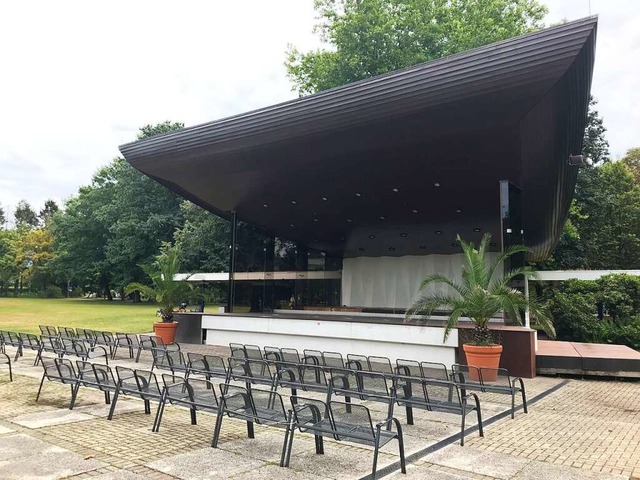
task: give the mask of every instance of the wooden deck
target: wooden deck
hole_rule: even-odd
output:
[[[624,345],[596,344],[543,340],[539,340],[536,355],[537,374],[555,374],[588,375],[618,377],[629,377],[640,378],[640,353]]]

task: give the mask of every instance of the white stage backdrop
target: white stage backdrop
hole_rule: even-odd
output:
[[[342,287],[342,304],[348,306],[398,308],[406,308],[417,295],[421,281],[427,276],[437,273],[443,274],[450,278],[458,280],[461,278],[461,270],[464,259],[463,253],[452,255],[435,255],[388,257],[367,257],[347,258],[343,259]],[[498,253],[489,253],[488,257],[492,262],[497,257]]]

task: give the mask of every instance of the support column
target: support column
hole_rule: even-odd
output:
[[[236,211],[232,212],[230,235],[230,249],[229,280],[228,284],[229,286],[228,297],[227,312],[232,312],[235,301],[235,279],[234,281],[236,265],[237,239],[237,220]]]

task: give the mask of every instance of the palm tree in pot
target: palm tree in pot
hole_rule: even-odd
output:
[[[510,246],[491,263],[487,257],[487,252],[490,242],[490,235],[485,233],[477,249],[472,242],[465,242],[458,234],[457,239],[463,250],[464,263],[460,282],[441,274],[430,275],[422,281],[419,296],[406,311],[406,318],[417,316],[429,317],[437,310],[445,310],[449,312],[444,331],[444,341],[458,324],[460,318],[465,317],[471,319],[475,326],[471,341],[463,345],[468,364],[478,367],[498,368],[503,345],[497,345],[489,328],[489,320],[504,311],[517,325],[522,325],[522,315],[527,309],[550,337],[555,338],[555,330],[547,312],[533,300],[525,296],[521,291],[510,286],[513,280],[523,276],[532,276],[535,272],[529,267],[520,267],[504,272],[504,263],[509,257],[529,250],[523,245]],[[426,289],[433,285],[446,286],[445,290],[434,293],[427,293]]]
[[[178,323],[173,321],[173,313],[176,307],[193,295],[193,288],[184,280],[176,280],[175,276],[180,272],[179,252],[177,248],[165,244],[152,264],[139,265],[151,280],[151,286],[138,282],[129,283],[124,289],[127,294],[137,291],[148,298],[156,301],[161,306],[158,312],[163,322],[154,323],[154,332],[163,339],[164,343],[172,343],[175,338],[175,333]]]

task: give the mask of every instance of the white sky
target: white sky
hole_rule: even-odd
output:
[[[314,21],[313,0],[158,1],[138,0],[99,2],[61,0],[53,1],[0,1],[0,204],[11,217],[17,201],[24,198],[38,211],[49,197],[60,203],[89,182],[94,172],[119,154],[116,146],[133,140],[140,126],[166,120],[181,121],[189,126],[294,98],[283,65],[288,42],[306,51],[319,44],[312,32]],[[623,155],[629,147],[640,146],[640,0],[545,0],[550,9],[547,24],[584,17],[590,12],[600,14],[593,93],[598,99],[614,158]]]

